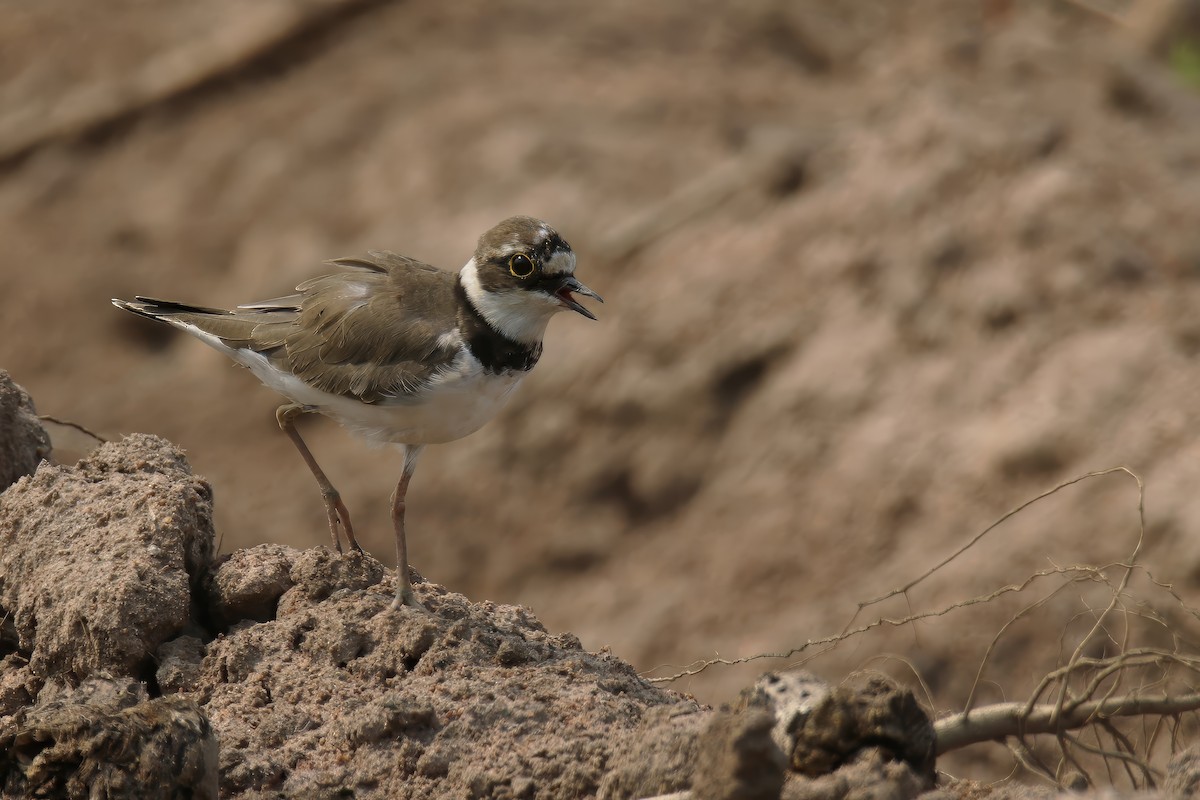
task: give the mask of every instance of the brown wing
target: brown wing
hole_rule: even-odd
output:
[[[168,322],[190,326],[217,337],[230,348],[247,348],[265,355],[272,363],[318,389],[372,403],[412,400],[437,372],[450,364],[458,354],[457,329],[457,302],[454,290],[456,276],[417,261],[388,252],[373,252],[363,258],[339,259],[329,263],[352,270],[326,275],[299,284],[296,294],[224,311],[139,298],[137,303],[118,303],[125,309]]]

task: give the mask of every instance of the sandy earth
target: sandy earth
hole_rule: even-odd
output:
[[[977,789],[966,783],[935,790],[936,731],[911,691],[878,677],[835,688],[809,674],[770,675],[744,693],[735,708],[707,709],[691,698],[652,685],[611,652],[588,653],[571,633],[552,634],[525,608],[472,601],[414,576],[421,608],[391,608],[395,579],[371,556],[266,544],[214,558],[211,487],[192,473],[179,449],[161,438],[139,434],[103,446],[73,466],[42,465],[0,493],[0,791],[4,797],[95,798],[337,797],[436,798],[642,798],[685,790],[694,798],[837,798],[864,791],[907,800],[933,791],[952,798]],[[0,444],[11,445],[29,424],[0,428]],[[6,374],[0,373],[0,390],[14,394]]]
[[[1146,481],[1146,529],[1139,558],[1193,608],[1200,604],[1200,444],[1196,444],[1200,297],[1200,96],[1108,22],[1067,2],[749,3],[574,4],[551,12],[540,3],[272,3],[264,16],[317,8],[322,23],[271,48],[268,56],[76,136],[4,151],[38,123],[99,93],[133,98],[170,56],[267,24],[238,3],[118,4],[102,15],[62,0],[34,7],[10,2],[0,18],[0,361],[48,412],[111,436],[142,430],[175,440],[212,487],[220,550],[271,542],[305,548],[327,540],[319,497],[303,464],[274,426],[275,397],[201,345],[119,314],[106,298],[143,293],[221,306],[278,295],[319,269],[320,259],[384,247],[457,268],[483,229],[514,212],[549,218],[580,253],[579,277],[606,297],[598,324],[572,317],[552,324],[543,361],[502,416],[472,438],[427,452],[410,494],[410,558],[423,575],[469,597],[529,607],[549,630],[572,630],[589,650],[608,647],[639,669],[783,650],[844,630],[861,603],[913,580],[1018,503],[1080,473],[1126,463]],[[1072,487],[1011,520],[930,580],[859,615],[857,621],[938,609],[1056,566],[1126,559],[1139,536],[1136,485],[1117,474]],[[872,632],[806,665],[835,679],[863,666],[923,681],[936,713],[960,708],[987,647],[1009,617],[1054,588],[1048,580],[1015,597],[900,630]],[[983,700],[1019,698],[1077,644],[1109,590],[1093,582],[1062,592],[1005,632],[981,678]],[[365,545],[381,558],[391,553],[388,501],[399,459],[319,422],[305,433],[354,513]],[[778,660],[711,670],[673,685],[707,702],[727,701]],[[1195,618],[1143,579],[1130,588],[1195,651]],[[946,768],[980,777],[1008,774],[1012,759],[998,747]],[[51,430],[65,464],[92,446],[71,429]],[[1129,617],[1132,643],[1170,639],[1160,626]]]
[[[989,706],[979,709],[973,723],[933,719],[911,690],[878,673],[846,676],[835,685],[803,669],[766,673],[719,710],[655,685],[609,651],[587,652],[573,633],[552,633],[524,607],[475,602],[411,573],[420,607],[392,607],[396,577],[371,555],[265,544],[216,556],[212,487],[193,473],[179,448],[157,436],[135,434],[97,448],[71,467],[43,461],[0,489],[0,789],[2,797],[132,798],[302,797],[661,800],[842,800],[865,797],[899,800],[1049,800],[1052,790],[958,779],[939,766],[954,749],[1021,733],[1019,728],[988,729]],[[0,450],[34,458],[44,448],[31,398],[0,371]],[[1200,750],[1172,737],[1174,755],[1140,797],[1186,800],[1200,783]],[[1088,785],[1083,772],[1059,780],[1077,792]],[[1112,788],[1099,785],[1094,797],[1112,797]]]

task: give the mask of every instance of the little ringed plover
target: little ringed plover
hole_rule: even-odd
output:
[[[277,422],[299,451],[321,488],[334,547],[341,553],[339,526],[351,547],[358,548],[348,510],[293,425],[296,416],[317,411],[370,440],[400,445],[404,463],[392,504],[397,560],[396,596],[393,604],[420,607],[410,584],[404,523],[406,492],[424,446],[459,439],[479,429],[498,412],[541,355],[543,335],[552,316],[565,309],[596,319],[573,295],[603,299],[574,277],[576,256],[565,240],[544,221],[519,215],[499,223],[480,237],[474,255],[457,274],[385,250],[327,262],[343,270],[304,281],[291,295],[223,310],[143,297],[112,301],[116,307],[177,327],[234,359],[290,401],[277,409]]]

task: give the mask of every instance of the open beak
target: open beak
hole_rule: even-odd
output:
[[[593,298],[602,303],[604,302],[602,297],[572,276],[567,276],[560,281],[559,287],[554,293],[563,306],[579,313],[593,320],[597,319],[592,312],[582,305],[573,297],[572,293]]]

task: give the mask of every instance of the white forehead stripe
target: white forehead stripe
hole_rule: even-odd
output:
[[[543,273],[551,275],[573,275],[576,264],[575,253],[568,251],[556,251],[542,265]]]

